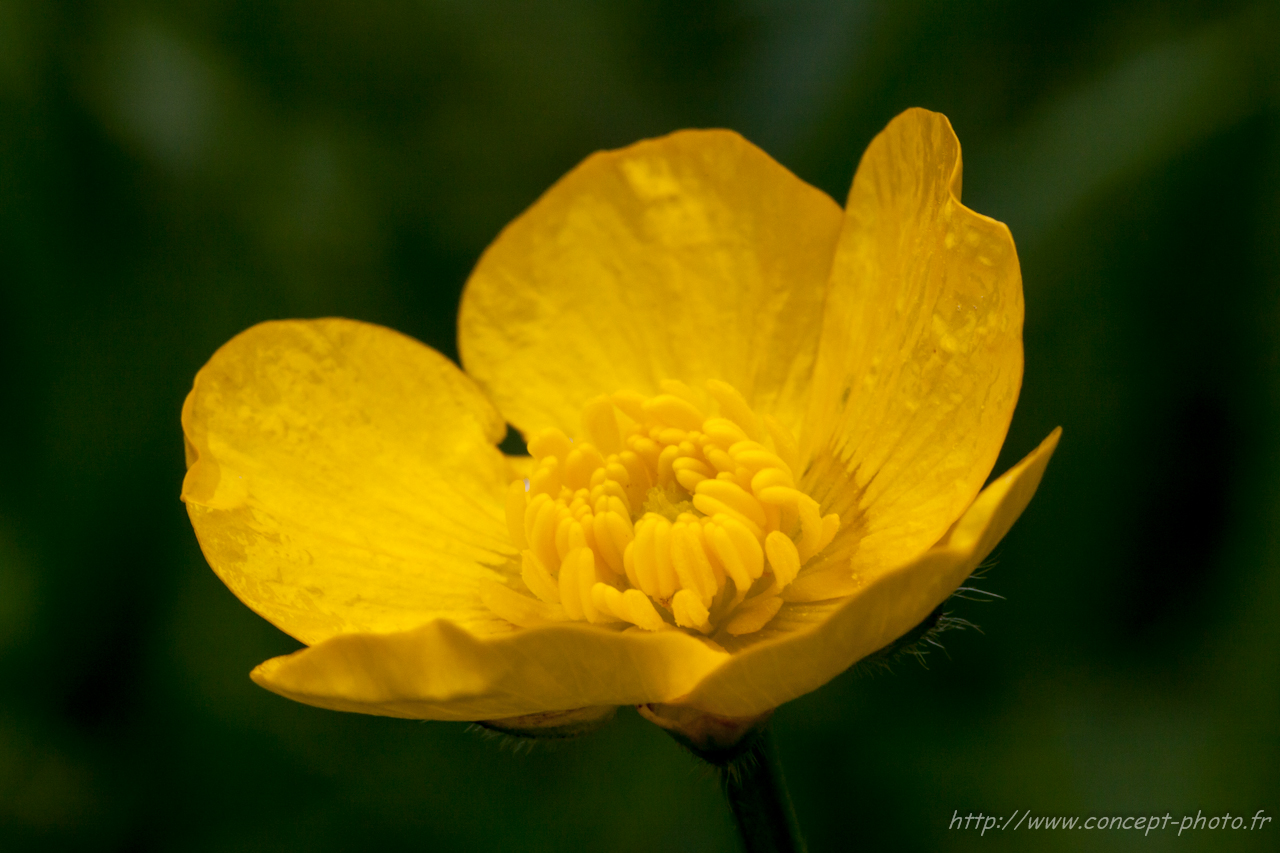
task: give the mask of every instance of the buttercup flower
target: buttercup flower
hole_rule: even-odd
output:
[[[733,132],[689,130],[587,158],[503,231],[483,255],[464,290],[457,329],[464,372],[432,349],[383,327],[339,319],[263,323],[228,341],[199,373],[182,412],[189,467],[181,494],[209,564],[241,601],[308,647],[259,665],[251,677],[282,696],[326,708],[432,720],[587,719],[621,704],[664,703],[724,717],[751,718],[815,688],[924,620],[985,558],[1031,499],[1059,433],[982,491],[1007,432],[1021,382],[1023,301],[1016,250],[1005,226],[960,205],[960,147],[945,116],[913,109],[893,120],[863,155],[844,210]],[[505,457],[498,448],[508,422],[527,439],[531,459]]]

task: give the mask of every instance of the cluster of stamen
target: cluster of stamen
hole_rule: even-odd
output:
[[[513,481],[507,494],[506,515],[510,537],[521,553],[521,579],[535,599],[508,590],[490,602],[497,614],[521,626],[561,620],[632,624],[655,632],[676,625],[709,634],[721,627],[734,636],[760,630],[782,606],[781,593],[808,560],[831,542],[841,523],[835,513],[822,517],[817,502],[796,487],[794,438],[774,418],[758,418],[734,387],[713,380],[707,387],[719,408],[719,416],[707,418],[691,388],[669,380],[659,395],[648,398],[628,392],[594,398],[582,411],[582,438],[573,442],[560,429],[544,429],[527,443],[535,464],[529,478]]]

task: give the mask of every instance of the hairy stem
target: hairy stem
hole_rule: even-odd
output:
[[[747,853],[805,853],[806,848],[786,785],[771,727],[767,726],[755,734],[747,751],[731,763],[720,768],[725,791],[738,826]]]

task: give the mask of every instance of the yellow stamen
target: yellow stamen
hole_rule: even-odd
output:
[[[728,622],[725,627],[728,633],[735,636],[754,632],[763,627],[776,615],[782,605],[782,599],[776,595],[761,595],[743,604],[738,611]]]
[[[704,633],[710,633],[709,612],[707,608],[700,600],[697,594],[687,589],[681,589],[674,595],[672,608],[676,624],[681,627],[691,628]]]
[[[506,520],[513,544],[521,551],[520,576],[532,597],[505,588],[488,592],[496,614],[522,626],[569,619],[601,624],[622,622],[652,631],[679,627],[710,634],[722,629],[730,635],[750,634],[768,624],[782,605],[780,594],[832,540],[841,525],[837,514],[822,516],[818,503],[797,486],[795,439],[774,418],[757,416],[733,387],[718,381],[707,385],[720,414],[707,417],[700,396],[679,381],[663,381],[661,394],[648,398],[627,391],[594,398],[583,408],[582,438],[572,441],[558,429],[543,430],[527,443],[533,460],[528,480],[513,481],[506,495]]]
[[[531,551],[527,550],[522,553],[522,571],[521,576],[526,585],[538,598],[547,603],[552,604],[560,604],[560,595],[558,586],[552,576]]]
[[[779,589],[783,588],[794,580],[799,571],[801,563],[796,545],[790,538],[779,532],[775,531],[767,535],[765,543],[765,549]]]

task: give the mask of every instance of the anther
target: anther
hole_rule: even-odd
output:
[[[560,430],[555,428],[548,428],[537,433],[528,443],[528,449],[531,456],[536,460],[540,460],[547,456],[555,456],[560,459],[565,459],[572,448],[569,438]]]
[[[699,429],[705,419],[692,403],[673,395],[663,394],[644,401],[643,408],[646,415],[667,426],[688,431]]]
[[[582,427],[587,438],[605,454],[616,454],[623,448],[613,401],[608,396],[600,396],[589,401],[583,409],[582,418]]]
[[[822,516],[818,503],[797,487],[795,441],[772,417],[758,418],[735,388],[719,382],[707,384],[720,415],[705,417],[699,395],[680,382],[665,381],[661,393],[648,399],[629,391],[591,399],[582,411],[583,441],[572,441],[556,428],[537,432],[527,445],[536,463],[528,479],[512,482],[505,495],[504,513],[511,540],[520,554],[520,576],[532,598],[497,584],[487,595],[496,614],[523,626],[572,619],[602,624],[620,621],[654,632],[676,626],[709,634],[722,630],[733,635],[759,630],[783,607],[779,593],[796,579],[808,561],[831,543],[841,525],[837,515]]]
[[[560,603],[560,595],[558,585],[551,575],[531,551],[525,550],[522,554],[522,579],[538,598],[547,603],[556,604]]]

